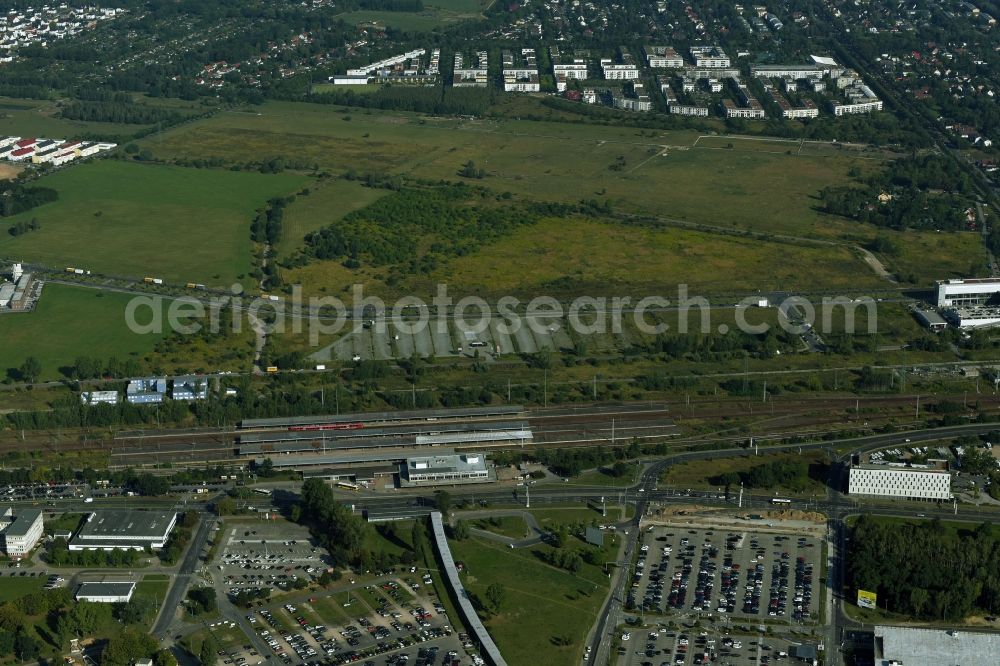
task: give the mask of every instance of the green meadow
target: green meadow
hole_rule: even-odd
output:
[[[132,297],[126,294],[104,292],[86,288],[46,284],[35,312],[0,315],[0,375],[6,375],[9,368],[19,368],[28,356],[35,356],[41,363],[43,381],[63,377],[58,368],[72,365],[77,357],[83,356],[104,359],[114,356],[124,359],[131,355],[140,356],[151,351],[159,339],[159,335],[138,335],[131,332],[125,323],[125,307]]]
[[[155,276],[170,282],[194,282],[227,287],[250,271],[251,250],[250,223],[255,210],[272,197],[294,193],[308,179],[291,173],[270,175],[219,170],[187,168],[98,159],[38,179],[37,184],[58,190],[59,199],[3,221],[7,224],[38,219],[42,229],[18,236],[0,235],[0,256],[15,257],[31,263],[82,268],[98,273],[136,277]]]

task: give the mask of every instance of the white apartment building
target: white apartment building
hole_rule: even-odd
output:
[[[850,468],[848,493],[852,495],[866,495],[895,498],[946,500],[952,499],[950,473],[942,470],[924,469],[917,469],[910,467],[891,467],[887,465],[860,465]]]
[[[655,69],[672,68],[682,68],[684,65],[683,59],[672,46],[646,46],[645,50],[648,66]]]
[[[4,552],[7,556],[13,559],[20,559],[28,555],[38,542],[43,534],[43,524],[42,511],[38,509],[26,509],[14,514],[13,509],[9,507],[0,518],[0,533],[2,533]]]
[[[714,46],[693,46],[690,50],[691,56],[695,62],[695,67],[700,68],[729,68],[731,65],[731,60],[721,47],[712,45]]]

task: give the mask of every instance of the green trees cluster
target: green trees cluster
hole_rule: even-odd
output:
[[[753,466],[746,472],[726,472],[710,479],[711,484],[729,487],[741,484],[748,488],[767,489],[779,487],[795,491],[803,490],[809,484],[809,466],[806,461],[793,459],[794,460],[781,460]]]
[[[70,551],[65,539],[59,538],[51,542],[46,553],[46,561],[55,566],[100,567],[115,567],[120,568],[137,566],[141,558],[140,552],[135,550],[115,549],[108,551],[94,550]]]
[[[359,563],[363,558],[365,536],[369,527],[360,516],[354,515],[348,507],[336,501],[329,485],[317,478],[309,478],[303,484],[299,504],[301,508],[300,521],[309,526],[313,534],[330,552],[335,562],[342,565]]]
[[[0,181],[0,216],[7,217],[21,213],[46,203],[58,200],[58,192],[54,189],[46,187],[28,185],[21,181],[15,180],[13,181]]]
[[[29,222],[21,221],[14,224],[8,229],[8,233],[12,236],[16,237],[32,231],[36,231],[42,228],[37,218],[32,218]]]
[[[919,156],[915,155],[893,161],[886,170],[863,181],[863,186],[831,186],[821,190],[822,211],[891,229],[902,230],[909,228],[924,229],[963,230],[967,228],[965,210],[973,204],[970,195],[975,191],[969,177],[955,161],[944,155],[927,154]]]
[[[877,592],[880,607],[922,620],[946,621],[963,618],[978,610],[990,613],[1000,608],[1000,542],[991,525],[984,523],[974,530],[948,530],[936,519],[919,524],[882,522],[863,514],[853,526],[847,554],[847,568],[850,587]]]
[[[176,525],[164,547],[159,554],[160,560],[165,564],[172,564],[177,562],[191,538],[193,528],[198,522],[198,511],[190,510],[183,513],[178,520]]]
[[[524,206],[515,205],[498,208],[481,204],[489,192],[481,188],[458,184],[423,188],[405,187],[395,194],[383,198],[361,210],[350,213],[336,224],[308,235],[305,239],[309,256],[319,259],[341,259],[347,267],[356,268],[365,263],[374,266],[393,265],[405,274],[430,273],[439,263],[439,258],[463,255],[520,227],[536,223],[539,216]]]
[[[63,107],[60,112],[60,116],[67,119],[91,122],[104,122],[122,124],[138,124],[145,125],[157,123],[164,125],[172,125],[181,122],[186,116],[175,111],[143,104],[135,103],[130,96],[122,94],[110,101],[75,101]]]
[[[211,587],[196,587],[189,590],[187,594],[187,598],[190,612],[194,615],[200,615],[214,613],[217,609],[217,602],[215,596],[215,590]]]
[[[77,380],[103,377],[122,378],[139,376],[142,372],[142,367],[138,360],[130,357],[123,360],[114,355],[106,360],[102,360],[94,357],[80,356],[74,360],[74,364],[67,369],[70,377]]]
[[[495,92],[489,88],[457,88],[437,86],[386,85],[374,93],[360,93],[350,90],[337,90],[306,96],[309,101],[343,106],[362,107],[427,113],[439,115],[464,115],[483,116],[494,103]]]
[[[601,446],[588,449],[537,449],[534,453],[535,458],[561,476],[577,476],[584,470],[597,468],[608,465],[613,465],[617,462],[640,455],[641,451],[638,443],[634,441],[627,446],[621,447],[607,447]]]

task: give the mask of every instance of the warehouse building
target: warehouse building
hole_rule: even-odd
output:
[[[939,666],[946,665],[969,666],[994,666],[997,662],[997,656],[1000,652],[1000,634],[994,633],[884,626],[876,626],[874,632],[874,662],[876,666]]]
[[[495,475],[487,465],[485,457],[480,454],[461,454],[459,455],[439,455],[407,458],[400,468],[400,485],[404,487],[408,486],[477,483],[495,481]]]
[[[8,508],[0,518],[0,534],[2,534],[4,553],[12,559],[20,559],[28,555],[38,542],[43,534],[43,524],[42,511],[38,509],[25,509],[14,515],[13,508]]]
[[[69,542],[70,551],[124,549],[141,550],[162,548],[166,543],[176,523],[176,513],[169,512],[123,510],[104,510],[91,513],[75,536]]]
[[[894,498],[945,500],[952,500],[951,485],[951,476],[948,471],[932,469],[919,469],[911,467],[892,467],[885,465],[857,465],[850,469],[848,494],[853,495],[864,495]]]
[[[75,600],[99,603],[124,603],[130,601],[136,586],[135,582],[85,582],[80,585],[75,595]]]

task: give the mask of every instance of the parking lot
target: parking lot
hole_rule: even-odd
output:
[[[640,549],[634,569],[630,606],[652,614],[669,614],[673,617],[703,617],[714,615],[752,621],[762,619],[798,624],[818,622],[821,544],[816,537],[743,531],[695,529],[655,526],[643,531],[640,537]]]
[[[795,637],[777,637],[750,631],[752,627],[742,626],[738,629],[728,630],[717,627],[684,627],[675,631],[662,626],[653,625],[626,630],[622,633],[617,663],[621,666],[659,666],[663,664],[678,666],[712,664],[718,666],[753,666],[796,661],[791,656],[795,645],[801,645],[806,642]]]
[[[475,356],[477,352],[482,356],[491,357],[495,354],[531,353],[571,346],[572,342],[566,330],[566,323],[555,317],[538,315],[529,324],[528,317],[522,317],[518,330],[509,332],[501,326],[502,320],[494,317],[485,329],[475,333],[461,323],[451,318],[445,319],[443,328],[438,326],[436,320],[426,326],[414,326],[409,320],[391,319],[371,326],[367,321],[356,325],[337,341],[313,355],[316,361],[343,360],[385,360],[393,358],[409,358],[416,354],[423,357],[438,357]]]
[[[445,608],[430,595],[408,590],[411,584],[403,577],[388,576],[362,589],[329,597],[311,597],[308,601],[280,604],[255,610],[248,614],[248,619],[273,652],[274,657],[286,665],[327,663],[334,664],[407,664],[456,666],[474,663],[463,646],[463,637],[453,632]],[[260,656],[249,654],[234,654],[230,660],[238,666],[254,666]],[[424,585],[430,585],[433,579],[423,574]]]
[[[256,521],[228,525],[224,537],[224,547],[216,562],[228,592],[234,595],[242,591],[251,591],[270,587],[274,591],[288,591],[295,578],[311,580],[320,576],[329,565],[327,551],[312,544],[307,528],[284,521],[275,522]]]

